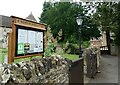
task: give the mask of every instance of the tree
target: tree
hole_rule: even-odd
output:
[[[97,4],[96,9],[97,10],[95,14],[94,13],[94,18],[98,23],[102,31],[106,31],[107,40],[108,45],[109,44],[111,43],[109,43],[108,42],[110,42],[109,39],[110,41],[110,36],[109,32],[111,32],[115,33],[115,37],[114,35],[115,39],[117,45],[119,40],[120,39],[118,33],[119,35],[119,27],[120,25],[119,24],[120,20],[119,22],[120,12],[120,1],[119,3],[115,2],[99,2],[99,5],[97,2],[98,6]]]
[[[116,20],[117,24],[116,27],[117,29],[115,31],[115,41],[117,45],[120,45],[120,0],[116,6]]]
[[[46,24],[50,25],[54,38],[55,37],[57,36],[60,29],[62,29],[62,39],[58,42],[64,42],[68,41],[74,43],[76,43],[78,38],[78,30],[77,26],[76,19],[75,15],[80,12],[83,17],[82,34],[82,40],[88,40],[93,37],[99,37],[100,35],[100,33],[98,29],[97,25],[94,21],[92,17],[91,19],[91,16],[86,16],[84,10],[84,6],[83,8],[82,3],[80,3],[62,2],[51,3],[45,2],[44,5],[43,11],[41,15],[40,22],[46,23]]]

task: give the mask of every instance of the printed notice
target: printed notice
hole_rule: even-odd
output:
[[[29,53],[30,53],[34,52],[35,42],[35,31],[28,31],[28,43],[30,44],[30,48]]]
[[[18,30],[18,43],[26,43],[27,41],[27,30],[19,29]]]
[[[17,49],[17,54],[21,54],[32,53],[39,52],[43,52],[43,32],[35,31],[32,30],[18,29],[18,41],[17,46],[18,44]]]

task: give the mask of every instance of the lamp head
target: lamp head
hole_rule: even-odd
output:
[[[82,19],[80,15],[80,13],[79,13],[76,18],[76,21],[79,26],[82,25],[83,20]]]

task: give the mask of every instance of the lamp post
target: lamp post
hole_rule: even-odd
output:
[[[83,20],[82,19],[80,15],[80,14],[79,12],[76,18],[76,21],[78,25],[78,29],[79,37],[79,58],[82,57],[81,42],[81,28]]]

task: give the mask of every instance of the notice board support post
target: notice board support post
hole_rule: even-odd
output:
[[[13,53],[13,47],[12,49],[13,44],[12,39],[12,32],[8,33],[8,63],[10,64],[14,61],[12,51]]]
[[[47,40],[46,35],[46,31],[44,31],[44,48],[46,48],[46,40],[47,42],[46,38]]]

